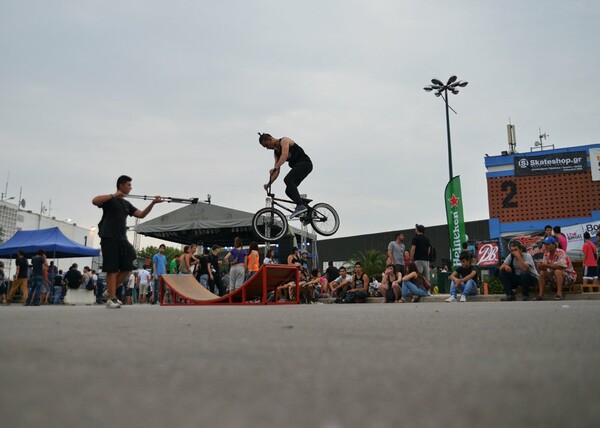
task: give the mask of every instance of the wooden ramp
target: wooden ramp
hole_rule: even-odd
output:
[[[161,275],[161,293],[160,300],[162,306],[187,305],[232,304],[259,304],[299,304],[299,296],[292,302],[278,303],[275,298],[273,302],[267,302],[269,293],[275,291],[276,287],[293,280],[298,284],[299,278],[299,271],[295,266],[283,265],[264,265],[239,288],[224,296],[218,296],[212,293],[204,287],[191,275]],[[165,303],[164,290],[168,290],[172,303]]]

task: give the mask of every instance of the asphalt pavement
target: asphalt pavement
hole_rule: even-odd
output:
[[[110,310],[100,306],[54,307],[0,306],[0,357],[4,367],[0,372],[0,425],[4,427],[300,427],[333,428],[360,427],[596,427],[600,418],[600,301],[596,301],[323,305],[239,307],[233,306],[177,307],[136,306]]]

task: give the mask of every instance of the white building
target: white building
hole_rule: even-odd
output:
[[[17,205],[4,201],[0,201],[0,226],[3,232],[3,240],[6,241],[12,237],[17,231],[24,230],[35,230],[53,227],[58,227],[65,236],[78,243],[89,247],[98,248],[99,244],[96,228],[86,228],[80,227],[75,223],[64,221],[27,210],[22,209]],[[80,270],[85,266],[89,266],[93,269],[97,269],[98,263],[97,258],[88,257],[70,258],[56,259],[55,264],[65,272],[74,262],[79,265]],[[5,275],[11,275],[15,272],[14,261],[3,259],[5,266]]]

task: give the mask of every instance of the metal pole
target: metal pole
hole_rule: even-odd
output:
[[[448,152],[449,174],[449,181],[451,181],[453,177],[452,159],[451,142],[450,128],[449,115],[448,94],[448,90],[446,87],[444,91],[445,96],[446,114],[447,134]]]

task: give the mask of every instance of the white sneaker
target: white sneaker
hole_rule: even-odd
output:
[[[457,301],[456,297],[452,296],[448,297],[450,298],[445,299],[445,302],[455,302]]]
[[[461,295],[460,300],[460,302],[467,302],[467,299],[465,295]]]
[[[106,307],[110,309],[114,309],[122,307],[121,306],[121,305],[118,300],[118,299],[114,298],[116,299],[109,299],[106,304]]]
[[[308,209],[306,206],[302,205],[297,205],[294,211],[290,216],[290,218],[293,218],[302,214],[306,212]]]

